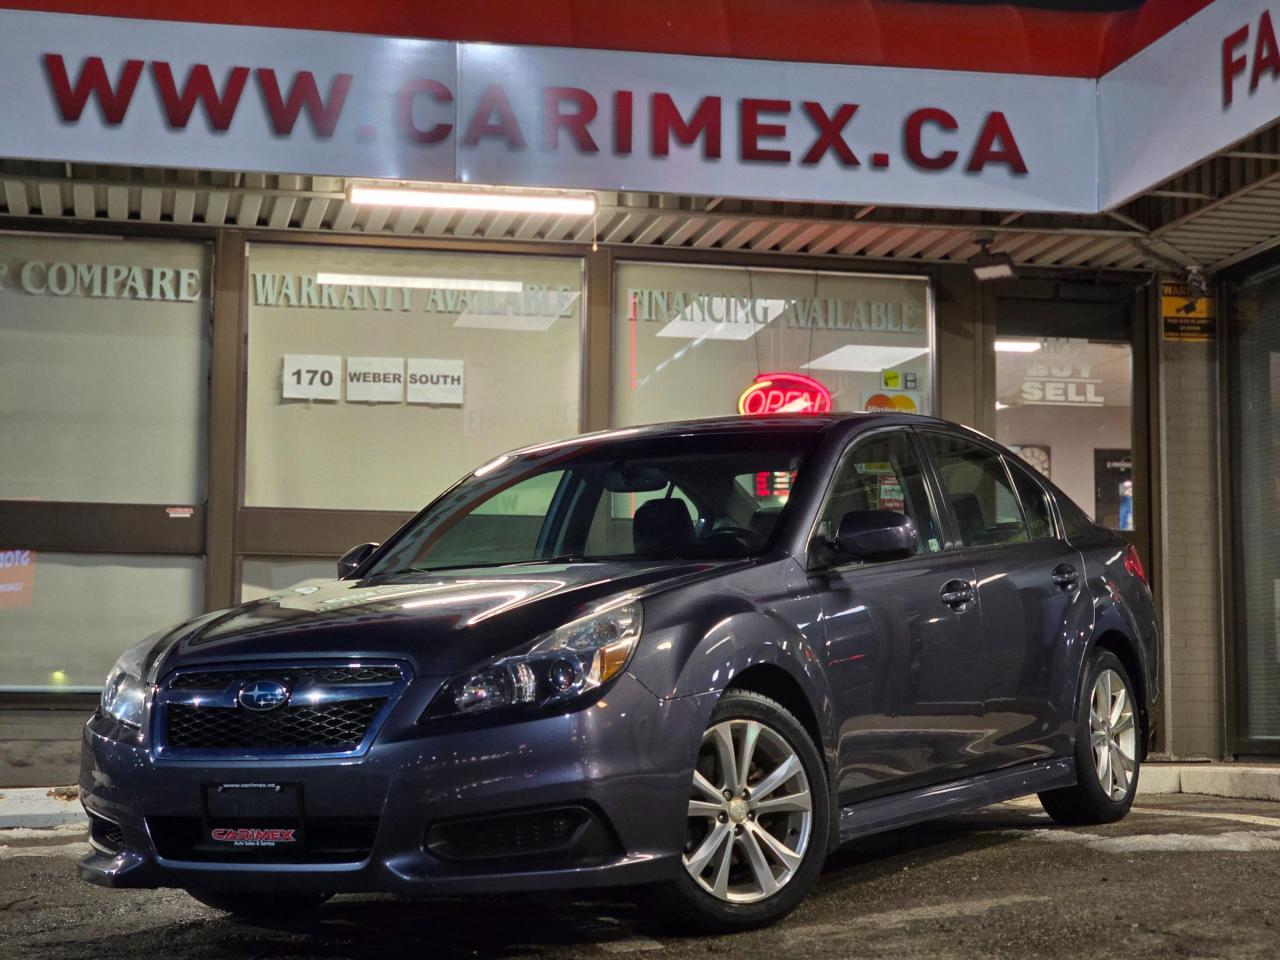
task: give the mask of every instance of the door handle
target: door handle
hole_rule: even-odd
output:
[[[1079,579],[1078,573],[1074,567],[1068,564],[1061,564],[1053,570],[1051,578],[1053,583],[1061,589],[1066,590],[1074,589],[1078,585]]]
[[[947,582],[941,587],[940,598],[945,605],[957,610],[963,607],[974,599],[975,593],[973,585],[965,580],[956,579]]]

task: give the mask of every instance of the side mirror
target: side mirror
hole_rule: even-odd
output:
[[[916,529],[911,519],[900,512],[881,510],[850,511],[842,517],[835,539],[835,546],[842,553],[867,561],[882,561],[900,559],[914,555],[918,542]]]
[[[380,544],[370,542],[353,547],[341,556],[337,563],[338,579],[346,578],[356,571],[373,553]]]

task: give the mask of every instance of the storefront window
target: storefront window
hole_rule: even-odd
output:
[[[1237,655],[1240,680],[1239,735],[1250,740],[1280,740],[1280,599],[1280,270],[1271,270],[1253,277],[1233,291],[1228,387],[1231,415],[1231,455]]]
[[[574,259],[258,245],[251,246],[245,499],[246,506],[415,511],[467,471],[510,448],[576,434],[580,427],[582,263]]]
[[[932,334],[929,285],[921,278],[756,269],[622,263],[615,270],[612,422],[618,426],[720,415],[837,410],[891,409],[929,413]]]
[[[308,580],[319,579],[334,580],[337,576],[336,560],[273,558],[246,558],[242,561],[241,600],[247,602],[285,590]]]
[[[124,650],[156,631],[194,616],[201,611],[203,561],[197,557],[46,553],[16,548],[0,550],[0,638],[0,690],[99,691],[109,668]]]
[[[202,244],[7,235],[0,241],[0,499],[130,503],[195,504],[204,501],[205,439],[209,341],[209,250]]]
[[[1114,530],[1135,530],[1133,507],[1132,418],[1132,353],[1129,344],[1079,338],[1000,336],[996,342],[996,437],[1052,481],[1097,522]]]

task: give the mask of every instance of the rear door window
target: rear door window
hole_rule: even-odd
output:
[[[1047,494],[1037,481],[1023,468],[1009,458],[1005,458],[1006,464],[1013,480],[1022,508],[1031,539],[1036,540],[1055,538],[1055,533]]]
[[[943,493],[951,508],[963,546],[982,546],[1021,542],[1031,539],[1018,498],[1000,454],[965,438],[926,431],[921,436],[934,462]]]

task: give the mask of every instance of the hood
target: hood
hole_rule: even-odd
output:
[[[256,660],[312,658],[393,659],[407,660],[419,676],[451,674],[530,643],[538,636],[580,616],[599,603],[625,593],[642,597],[678,584],[700,579],[740,564],[641,562],[522,564],[390,576],[366,580],[311,581],[241,605],[192,620],[164,634],[152,651],[150,674],[157,679],[176,667]]]

